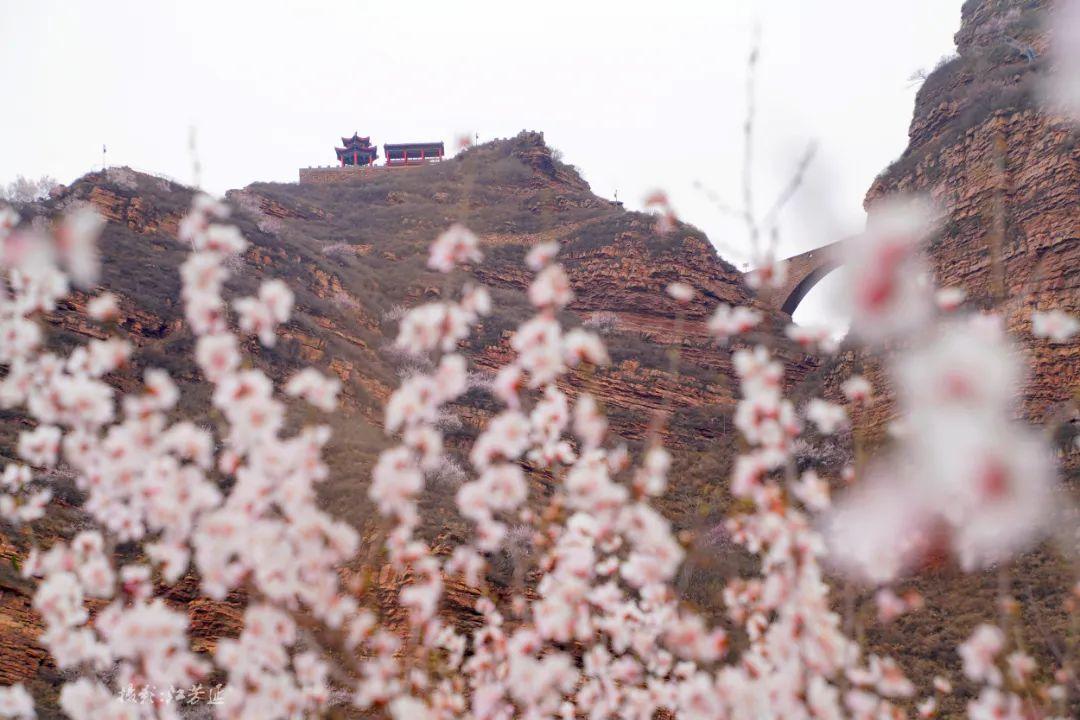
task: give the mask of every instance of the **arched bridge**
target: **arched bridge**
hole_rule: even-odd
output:
[[[840,240],[782,260],[786,264],[787,274],[785,283],[782,287],[760,292],[759,298],[774,309],[792,314],[813,287],[824,277],[842,264],[840,249],[844,241]]]

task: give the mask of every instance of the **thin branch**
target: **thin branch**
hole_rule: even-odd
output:
[[[791,178],[780,194],[772,207],[765,216],[764,223],[766,227],[775,227],[780,213],[802,185],[805,179],[805,175],[817,152],[817,141],[811,141],[803,152]]]
[[[753,206],[753,135],[756,109],[755,100],[756,74],[760,50],[761,26],[755,26],[752,43],[747,65],[746,92],[746,114],[744,122],[744,148],[742,173],[743,195],[743,218],[749,234],[754,255],[759,255],[758,239],[759,229],[754,217]]]

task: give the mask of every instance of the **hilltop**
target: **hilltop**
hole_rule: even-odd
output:
[[[684,224],[660,235],[654,218],[595,196],[574,169],[556,160],[540,133],[526,133],[474,147],[443,163],[376,174],[360,182],[329,185],[256,183],[227,194],[234,220],[251,244],[229,280],[229,293],[250,294],[264,277],[283,277],[296,293],[296,309],[275,346],[251,354],[262,368],[279,380],[308,364],[338,376],[343,382],[344,412],[332,422],[335,437],[328,452],[333,477],[321,488],[326,505],[370,535],[375,517],[365,492],[376,455],[387,443],[381,428],[381,405],[417,361],[394,350],[392,343],[403,309],[444,295],[447,278],[426,268],[427,246],[451,222],[464,222],[481,237],[486,257],[469,275],[488,286],[499,312],[486,319],[465,349],[475,366],[474,388],[455,409],[458,417],[444,428],[453,453],[498,406],[482,389],[508,351],[507,334],[527,317],[525,252],[535,244],[555,239],[577,295],[562,319],[568,325],[588,325],[606,336],[613,364],[590,378],[573,377],[567,390],[577,392],[587,384],[606,406],[615,432],[633,446],[642,443],[652,426],[661,426],[685,480],[670,491],[665,510],[684,528],[717,524],[729,502],[723,481],[732,455],[731,413],[734,406],[730,354],[709,340],[704,323],[719,301],[761,307],[735,268],[721,259],[701,231]],[[136,346],[135,368],[116,383],[129,386],[148,367],[165,367],[181,384],[199,388],[180,412],[202,423],[216,420],[204,401],[208,389],[189,358],[194,339],[183,323],[177,269],[188,251],[176,238],[178,224],[192,199],[193,189],[121,167],[83,176],[44,203],[22,208],[24,215],[47,219],[75,203],[90,202],[109,220],[102,238],[103,283],[119,296],[122,309],[121,334]],[[12,629],[0,642],[0,683],[30,678],[46,683],[57,676],[34,642],[36,622],[29,606],[29,586],[7,569],[0,576],[5,592],[0,612]],[[452,464],[425,496],[425,530],[436,545],[447,546],[466,531],[451,502],[461,472]],[[196,601],[191,608],[195,636],[207,642],[236,626],[241,597],[221,603]],[[65,346],[102,334],[84,315],[86,296],[79,295],[49,318],[55,343]],[[705,550],[688,565],[686,583],[704,604],[719,591],[726,556]],[[676,280],[694,285],[698,297],[681,307],[663,291]],[[9,457],[20,421],[0,415],[0,446]],[[0,540],[3,555],[17,558],[28,550],[27,538],[12,535]],[[797,376],[812,370],[816,362],[792,350],[785,356]],[[768,313],[765,329],[778,334],[790,317]],[[56,523],[57,536],[81,522],[72,510]],[[171,596],[178,601],[191,601],[195,585],[189,581]],[[61,476],[62,499],[73,503],[79,493]],[[551,490],[547,478],[535,477],[534,490],[539,498]],[[465,618],[468,589],[459,588]],[[676,368],[670,354],[681,355]]]

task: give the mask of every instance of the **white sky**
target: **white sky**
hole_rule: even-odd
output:
[[[757,79],[756,205],[766,210],[809,140],[817,140],[820,149],[804,189],[784,217],[780,255],[794,254],[860,229],[864,194],[871,180],[905,148],[915,89],[906,78],[952,51],[962,0],[724,0],[484,2],[351,1],[323,2],[201,2],[0,0],[0,181],[49,174],[65,183],[100,165],[102,143],[108,146],[108,162],[192,181],[188,128],[196,127],[203,185],[217,193],[258,180],[296,181],[298,167],[334,163],[333,144],[356,129],[377,143],[444,139],[451,148],[459,135],[478,133],[481,141],[540,129],[603,197],[617,194],[633,209],[650,189],[666,188],[682,217],[725,246],[746,247],[741,227],[715,210],[693,184],[698,179],[732,203],[739,199],[746,59],[755,23],[760,24],[762,57]],[[807,299],[807,314],[821,316],[820,296]],[[746,259],[721,249],[736,264]]]

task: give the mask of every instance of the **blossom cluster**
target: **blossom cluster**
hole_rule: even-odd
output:
[[[919,244],[929,225],[920,205],[892,206],[852,248],[854,331],[873,346],[902,345],[892,370],[909,427],[894,460],[842,472],[853,487],[833,504],[833,479],[796,465],[796,443],[848,429],[855,414],[840,403],[816,396],[800,407],[786,396],[785,367],[767,347],[745,336],[763,320],[757,309],[721,305],[706,326],[719,344],[730,344],[740,394],[733,420],[743,442],[727,483],[736,507],[721,530],[758,560],[755,573],[726,580],[720,617],[707,616],[682,598],[675,581],[687,553],[686,540],[656,506],[671,484],[673,460],[656,431],[633,450],[613,436],[593,381],[610,359],[600,336],[584,327],[565,328],[559,319],[575,295],[554,243],[538,244],[525,257],[533,277],[526,294],[534,312],[508,340],[509,361],[484,385],[494,402],[473,443],[443,436],[443,421],[475,384],[460,346],[493,309],[488,290],[472,283],[401,315],[395,347],[432,361],[403,381],[386,403],[384,429],[394,441],[376,461],[367,491],[380,517],[378,547],[363,547],[358,532],[318,507],[315,487],[330,474],[321,456],[331,431],[320,424],[286,432],[288,401],[332,412],[342,384],[308,367],[280,384],[245,361],[244,344],[274,345],[294,306],[286,284],[267,278],[253,295],[228,301],[224,288],[247,244],[220,202],[197,194],[178,234],[192,249],[180,270],[185,318],[195,338],[194,361],[209,387],[215,427],[198,425],[180,413],[181,388],[164,369],[146,369],[138,390],[121,395],[109,381],[131,364],[134,348],[116,337],[94,340],[64,355],[47,349],[39,321],[68,291],[69,282],[92,286],[97,266],[92,241],[102,224],[80,210],[49,237],[21,227],[11,211],[0,211],[0,364],[0,408],[23,411],[29,422],[1,475],[0,513],[7,522],[33,525],[50,504],[49,472],[70,469],[95,527],[30,553],[21,571],[37,583],[33,603],[45,626],[40,639],[67,677],[59,705],[71,718],[178,718],[176,693],[125,694],[124,688],[191,688],[227,681],[212,709],[221,718],[287,718],[318,715],[339,701],[396,718],[655,718],[859,718],[933,717],[950,683],[943,678],[923,701],[895,659],[868,653],[846,628],[824,573],[826,560],[882,586],[874,597],[882,623],[922,607],[919,595],[887,586],[925,553],[941,525],[964,566],[981,567],[1024,549],[1044,533],[1055,485],[1045,442],[1013,420],[1011,392],[1022,381],[1021,363],[994,317],[958,315],[962,297],[937,298],[920,283]],[[1019,648],[1008,654],[1001,630],[986,625],[958,650],[965,676],[982,687],[968,709],[972,717],[1019,717],[1027,710],[1017,693],[1032,686],[1035,662]],[[191,649],[187,615],[163,590],[187,578],[209,599],[244,601],[242,630],[204,654]],[[435,547],[423,538],[420,505],[427,484],[452,466],[461,478],[452,503],[471,531],[455,548]],[[453,279],[462,266],[484,262],[478,236],[455,224],[432,244],[428,267]],[[362,583],[344,586],[342,566],[369,563],[376,552],[401,582],[388,603]],[[452,581],[476,593],[470,627],[447,620],[447,589]],[[20,685],[0,689],[0,717],[33,718],[33,699]],[[1064,343],[1076,331],[1067,315],[1035,316],[1034,333]],[[870,382],[852,375],[838,389],[853,410],[873,400]],[[122,312],[117,297],[100,292],[88,304],[89,315],[106,326]],[[794,327],[787,337],[808,352],[834,348],[821,330]],[[512,555],[511,580],[491,584],[492,558]],[[674,282],[667,291],[680,304],[696,297],[692,286]],[[529,545],[528,553],[509,553],[515,541]]]
[[[24,409],[33,426],[18,438],[19,463],[4,467],[1,509],[8,522],[25,523],[38,519],[50,496],[42,475],[60,466],[74,471],[76,487],[86,496],[81,509],[100,526],[42,551],[35,548],[22,566],[23,576],[40,579],[33,601],[46,626],[41,638],[60,668],[88,672],[61,688],[60,705],[72,718],[138,717],[142,711],[127,706],[103,681],[107,674],[114,687],[190,687],[209,678],[214,663],[190,650],[187,614],[154,595],[157,583],[172,585],[194,569],[206,596],[222,600],[232,590],[256,594],[281,607],[271,619],[250,607],[244,637],[258,637],[263,664],[240,663],[227,642],[219,644],[217,661],[237,683],[224,708],[229,715],[269,717],[284,705],[294,713],[311,711],[327,701],[318,679],[325,674],[322,660],[288,652],[292,643],[278,615],[301,610],[336,628],[355,610],[355,601],[339,591],[337,567],[357,550],[356,532],[316,508],[313,485],[328,474],[319,454],[330,433],[325,427],[308,427],[291,437],[283,437],[284,403],[273,395],[273,382],[259,370],[243,367],[239,337],[228,329],[228,306],[222,295],[231,262],[247,245],[235,227],[222,223],[229,208],[199,194],[178,233],[193,249],[181,268],[185,315],[196,338],[195,361],[213,387],[212,404],[225,420],[220,437],[186,419],[173,420],[180,392],[166,370],[151,368],[143,375],[142,390],[119,397],[107,379],[130,363],[132,347],[118,338],[94,340],[64,356],[47,350],[34,315],[53,310],[67,291],[67,276],[84,286],[94,281],[93,241],[102,224],[82,209],[62,222],[53,237],[20,228],[8,209],[4,211],[2,246],[7,291],[0,295],[0,330],[7,373],[0,382],[2,407]],[[240,331],[272,345],[277,326],[289,318],[293,294],[281,281],[267,280],[256,295],[233,302]],[[288,382],[284,392],[331,411],[339,385],[308,368]],[[119,313],[115,297],[104,293],[89,303],[90,316],[105,321]],[[144,559],[120,563],[114,549],[118,543],[137,543]],[[151,707],[158,717],[175,716],[168,704],[155,697]],[[17,690],[5,696],[19,708]]]
[[[865,477],[839,505],[828,521],[834,562],[875,582],[887,582],[915,566],[945,538],[965,569],[985,568],[1027,548],[1053,530],[1056,510],[1061,506],[1050,448],[1038,433],[1015,420],[1014,398],[1024,380],[1023,359],[1008,339],[999,316],[990,312],[962,315],[951,303],[944,318],[931,322],[933,289],[921,280],[920,240],[933,228],[925,206],[913,202],[887,205],[863,237],[850,242],[853,261],[867,269],[853,281],[855,332],[869,341],[894,345],[891,375],[897,388],[905,429],[893,454],[866,470]],[[1034,315],[1035,333],[1065,338],[1070,317],[1058,311],[1053,315]],[[817,405],[818,424],[842,420]],[[848,385],[844,392],[865,394]]]

